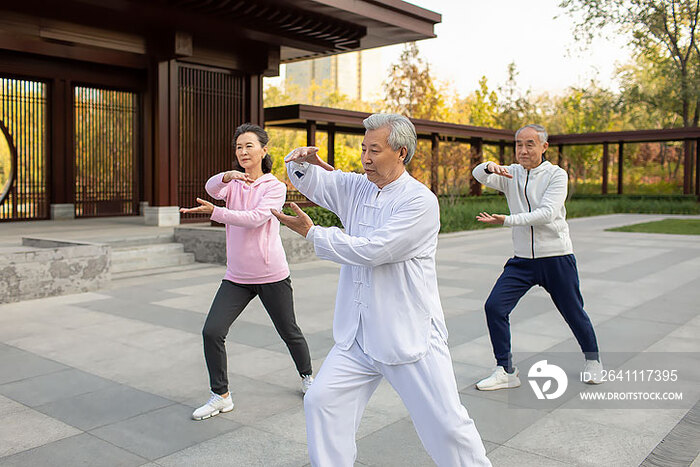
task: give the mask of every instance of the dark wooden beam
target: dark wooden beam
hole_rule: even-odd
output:
[[[604,132],[577,134],[570,134],[550,135],[549,140],[550,144],[580,145],[597,144],[601,144],[605,142],[648,142],[679,141],[687,139],[694,139],[700,137],[700,127],[685,127],[683,128],[637,130],[613,132]]]
[[[138,70],[92,63],[80,62],[52,57],[41,57],[9,51],[0,50],[0,68],[5,76],[14,76],[20,78],[37,79],[48,81],[55,79],[64,79],[72,82],[87,83],[98,86],[134,92],[140,92],[146,90],[146,70]]]
[[[0,43],[2,49],[23,53],[49,56],[62,59],[73,60],[131,68],[137,68],[141,69],[147,67],[147,59],[144,55],[77,44],[66,44],[51,42],[38,38],[0,32]]]
[[[370,115],[369,113],[300,104],[285,106],[265,108],[265,121],[267,126],[276,126],[304,128],[307,121],[314,121],[321,124],[330,122],[334,123],[339,127],[354,128],[356,134],[364,134],[364,129],[362,121]],[[466,141],[471,141],[475,138],[479,138],[483,144],[499,144],[503,142],[511,142],[515,133],[509,130],[504,130],[417,119],[411,119],[415,126],[419,139],[431,139],[433,133],[438,133],[441,137],[447,136]]]

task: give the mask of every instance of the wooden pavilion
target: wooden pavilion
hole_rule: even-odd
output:
[[[180,222],[177,205],[193,203],[208,175],[228,167],[234,155],[229,141],[234,127],[246,121],[263,124],[262,77],[276,75],[280,63],[434,37],[434,25],[442,20],[440,15],[399,0],[60,0],[25,0],[0,4],[0,129],[0,157],[5,157],[0,174],[0,221],[144,214],[146,224],[173,225]]]

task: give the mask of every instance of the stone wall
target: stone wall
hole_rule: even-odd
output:
[[[221,227],[201,226],[181,226],[175,228],[174,236],[176,242],[183,244],[186,252],[194,253],[196,262],[212,263],[226,265],[226,246],[225,229]],[[303,238],[285,227],[281,227],[280,232],[288,263],[297,263],[316,259],[313,246]]]
[[[23,238],[23,246],[0,253],[0,303],[4,303],[44,297],[97,290],[110,282],[110,250],[109,246],[40,239]]]

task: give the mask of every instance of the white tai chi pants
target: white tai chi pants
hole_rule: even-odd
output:
[[[439,467],[476,466],[491,466],[481,439],[473,421],[460,401],[450,355],[447,345],[440,335],[433,329],[428,351],[424,357],[414,363],[389,365],[377,362],[366,355],[355,340],[350,349],[344,351],[335,346],[331,349],[314,382],[304,398],[308,447],[311,465],[315,467],[352,467],[357,454],[355,438],[362,414],[371,396],[384,376],[402,399],[409,412],[422,444]]]

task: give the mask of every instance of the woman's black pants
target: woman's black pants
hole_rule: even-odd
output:
[[[281,281],[263,284],[241,284],[223,280],[210,308],[203,330],[204,354],[210,378],[211,391],[220,395],[228,392],[227,361],[225,339],[232,324],[254,297],[259,296],[278,333],[287,346],[298,371],[301,376],[312,374],[311,360],[307,343],[295,319],[293,296],[290,277]]]

